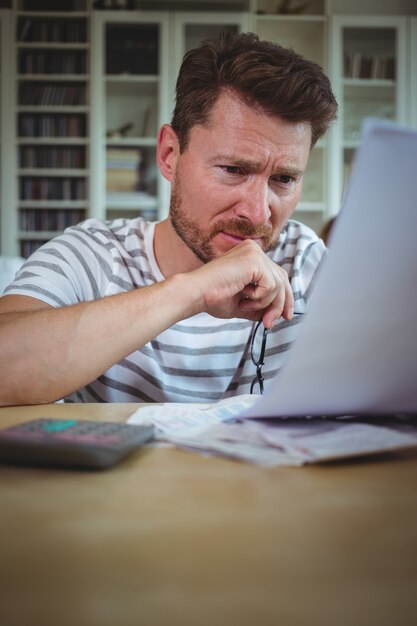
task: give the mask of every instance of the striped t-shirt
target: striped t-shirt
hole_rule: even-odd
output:
[[[247,392],[256,373],[250,354],[250,341],[255,323],[242,319],[220,319],[201,313],[176,324],[105,371],[99,378],[65,398],[65,402],[199,402],[212,401]],[[155,258],[153,248],[155,224],[136,217],[132,220],[120,219],[104,223],[95,219],[90,219],[66,231],[40,248],[29,258],[5,293],[35,297],[55,307],[93,300],[160,282],[164,280]],[[323,242],[307,227],[295,221],[289,221],[281,234],[276,246],[268,255],[288,272],[295,299],[295,311],[304,312],[314,280],[325,250]],[[268,335],[263,373],[266,389],[270,380],[284,364],[287,350],[296,336],[297,327],[303,316],[297,314],[291,321],[279,320]],[[263,334],[259,330],[255,342],[260,342]]]

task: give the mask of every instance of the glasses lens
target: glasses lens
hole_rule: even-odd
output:
[[[264,389],[262,371],[262,367],[264,363],[265,350],[268,330],[265,327],[262,334],[257,332],[261,324],[261,321],[257,323],[252,336],[251,347],[251,355],[252,361],[256,368],[256,375],[251,383],[250,393],[258,393],[262,394]]]
[[[266,328],[263,328],[263,333],[257,332],[262,322],[258,322],[256,326],[252,337],[251,346],[251,355],[252,361],[255,366],[263,365],[264,361],[266,342],[268,331]]]

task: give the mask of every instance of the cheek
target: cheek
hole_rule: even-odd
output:
[[[219,186],[214,184],[206,183],[195,188],[193,196],[194,196],[195,205],[198,209],[201,218],[205,221],[210,221],[210,219],[217,216],[232,207],[233,207],[237,200],[237,196],[236,192],[229,188],[219,188]]]
[[[287,219],[291,216],[295,209],[300,199],[302,190],[300,184],[297,187],[290,191],[285,195],[275,196],[271,203],[271,208],[272,212],[278,220]]]

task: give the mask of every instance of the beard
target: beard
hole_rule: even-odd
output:
[[[177,172],[172,183],[170,206],[170,219],[173,227],[176,233],[196,256],[202,263],[207,263],[217,256],[212,241],[217,234],[224,232],[243,238],[258,238],[262,243],[261,247],[265,253],[271,250],[277,245],[278,237],[270,226],[255,226],[245,219],[219,219],[209,232],[203,231],[195,220],[187,214],[183,207],[180,180],[179,176]]]

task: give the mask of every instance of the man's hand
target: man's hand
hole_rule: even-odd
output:
[[[224,255],[208,263],[192,273],[197,280],[197,285],[203,301],[202,309],[216,317],[223,318],[237,317],[253,320],[262,320],[266,328],[270,328],[276,320],[282,316],[286,319],[292,319],[294,303],[292,291],[286,271],[274,263],[262,250],[259,245],[250,240],[245,240]]]

